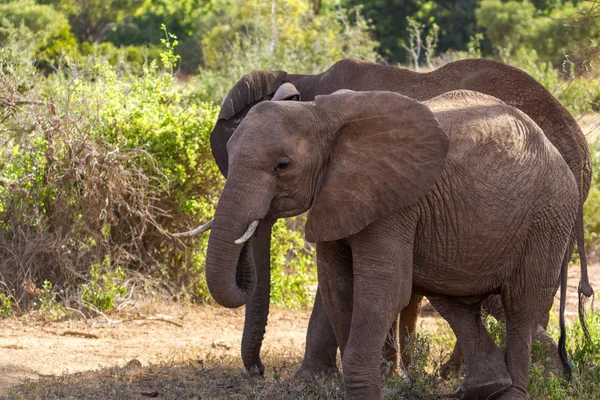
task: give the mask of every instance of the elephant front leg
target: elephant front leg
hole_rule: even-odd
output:
[[[310,377],[322,374],[329,375],[337,375],[339,371],[337,367],[336,359],[338,346],[334,332],[323,305],[319,288],[317,289],[314,306],[310,318],[307,332],[305,352],[301,367],[294,375],[295,378]]]
[[[392,221],[378,221],[350,238],[349,242],[352,249],[353,265],[353,305],[349,336],[342,356],[343,372],[347,399],[379,399],[381,395],[381,377],[380,370],[381,350],[386,340],[390,327],[396,318],[400,310],[408,304],[411,296],[413,239],[409,233],[403,238],[403,231],[398,231],[395,225],[386,225]]]

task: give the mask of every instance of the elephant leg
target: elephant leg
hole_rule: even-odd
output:
[[[398,328],[399,324],[400,316],[397,316],[392,325],[386,338],[382,352],[383,359],[382,361],[381,368],[382,374],[386,376],[390,376],[394,374],[397,370],[398,364],[398,356],[399,352],[398,345]]]
[[[412,233],[403,238],[393,221],[377,221],[349,239],[349,243],[352,248],[354,282],[354,291],[350,333],[343,351],[342,368],[347,399],[381,399],[381,376],[380,369],[381,351],[389,332],[390,327],[397,317],[399,311],[409,303],[412,285],[412,270],[413,240]],[[414,232],[414,227],[406,231]]]
[[[405,369],[410,365],[410,352],[408,348],[410,341],[416,330],[417,321],[421,310],[423,296],[414,294],[413,293],[407,306],[403,308],[400,315],[399,330],[400,341],[401,361]]]
[[[323,305],[335,338],[340,349],[340,353],[343,357],[345,347],[348,340],[352,318],[353,302],[353,286],[352,253],[350,247],[341,241],[317,243],[317,254],[319,289]],[[380,353],[384,343],[379,349]]]
[[[563,371],[563,366],[559,356],[558,347],[554,340],[548,333],[545,328],[547,326],[549,318],[549,313],[544,313],[544,314],[536,328],[533,339],[541,348],[541,359],[549,358],[552,364],[548,366],[550,370],[556,372]],[[486,311],[497,320],[503,323],[506,323],[506,316],[502,302],[501,295],[490,295],[486,300],[485,305]],[[538,359],[533,359],[533,361],[541,361]]]
[[[247,371],[251,374],[262,375],[264,372],[264,366],[261,361],[260,357],[260,353],[268,318],[270,299],[270,248],[271,224],[265,221],[261,221],[256,231],[252,242],[257,278],[257,285],[254,293],[246,305],[244,327],[241,346],[242,360]]]
[[[463,357],[458,340],[455,345],[452,353],[448,361],[447,361],[441,366],[440,375],[443,379],[447,379],[451,376],[456,376],[458,373],[463,362]],[[492,315],[499,321],[504,323],[506,319],[502,305],[500,295],[495,294],[487,297],[484,303],[484,307],[488,314]]]
[[[450,357],[440,368],[440,376],[444,379],[448,379],[452,376],[457,376],[459,372],[460,368],[463,363],[463,357],[462,352],[459,345],[457,341]]]
[[[509,388],[511,384],[511,378],[506,367],[503,354],[489,335],[481,317],[479,302],[471,303],[466,303],[457,298],[428,296],[429,301],[436,309],[449,323],[456,335],[458,344],[464,360],[466,376],[457,391],[460,398],[465,399],[485,399]]]
[[[502,303],[501,295],[497,294],[494,294],[487,297],[484,303],[484,307],[488,314],[493,316],[498,322],[506,323],[506,317]]]
[[[323,305],[319,288],[317,288],[314,306],[310,318],[307,332],[305,352],[301,367],[294,375],[295,378],[300,378],[304,376],[314,376],[322,374],[329,375],[335,375],[339,373],[336,362],[337,350],[338,346],[334,332]]]
[[[533,360],[534,362],[539,361],[544,361],[549,359],[550,364],[546,366],[546,373],[552,372],[556,373],[561,372],[565,372],[562,362],[559,355],[558,345],[549,333],[539,324],[534,335],[534,343],[537,343],[541,350],[538,358]]]
[[[506,365],[512,380],[512,385],[509,390],[502,394],[501,399],[527,399],[528,376],[533,338],[540,321],[549,311],[553,302],[556,283],[560,275],[561,265],[568,263],[571,254],[565,255],[568,243],[559,241],[565,236],[560,231],[560,227],[555,227],[544,225],[556,219],[549,218],[540,222],[539,226],[531,230],[532,234],[526,241],[521,261],[515,268],[516,273],[502,287],[502,301],[506,318],[506,346],[505,355]]]

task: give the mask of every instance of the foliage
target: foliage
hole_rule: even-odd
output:
[[[76,44],[75,39],[71,33],[70,26],[66,17],[51,6],[37,4],[32,0],[23,0],[0,4],[0,46],[5,47],[11,43],[11,33],[15,27],[20,28],[19,35],[28,35],[32,41],[31,56],[41,62],[52,64],[57,63],[62,51],[72,49]]]
[[[41,0],[40,3],[51,4],[57,9],[67,15],[73,31],[80,42],[97,42],[101,40],[108,29],[124,19],[125,15],[134,12],[141,5],[143,0]]]
[[[515,51],[525,36],[529,33],[536,10],[534,5],[527,1],[512,0],[505,2],[498,0],[482,0],[480,7],[476,10],[477,25],[485,29],[487,36],[496,48],[501,49],[506,49],[510,52]]]
[[[100,63],[91,69],[71,70],[68,75],[56,75],[42,80],[43,85],[33,86],[27,78],[27,62],[4,51],[0,81],[3,92],[1,141],[6,144],[1,155],[0,248],[4,277],[11,290],[23,293],[19,282],[27,278],[37,282],[48,280],[62,287],[78,282],[89,273],[90,265],[102,262],[108,255],[113,266],[165,275],[182,285],[190,285],[189,266],[179,243],[165,236],[165,229],[182,230],[195,218],[203,220],[212,213],[222,179],[212,160],[208,140],[218,110],[210,104],[195,101],[192,95],[174,87],[174,78],[154,65],[147,66],[140,74],[121,79],[108,64]]]
[[[5,318],[13,314],[14,310],[14,309],[11,298],[6,294],[2,293],[0,293],[0,319]]]
[[[570,64],[567,74],[560,70],[553,67],[552,63],[548,62],[544,62],[540,60],[535,50],[529,50],[519,49],[514,57],[506,60],[508,62],[514,64],[527,72],[550,91],[573,116],[582,115],[591,112],[596,111],[600,109],[600,81],[593,78],[574,74],[575,64]],[[565,75],[569,75],[573,78],[565,79]]]
[[[379,51],[382,56],[393,62],[407,62],[411,54],[402,44],[410,42],[411,28],[411,19],[425,26],[424,36],[428,35],[430,27],[437,25],[440,31],[439,50],[444,52],[450,49],[457,51],[466,50],[465,46],[471,37],[476,33],[475,12],[477,1],[473,0],[447,1],[434,1],[372,0],[368,1],[360,0],[344,0],[343,4],[348,8],[360,5],[363,9],[365,17],[373,23],[376,38],[381,44]]]
[[[57,319],[61,317],[65,314],[64,309],[59,303],[57,299],[57,294],[51,282],[47,280],[45,280],[42,285],[42,288],[38,290],[39,296],[39,312],[45,316],[49,316],[53,319]]]
[[[523,52],[535,51],[544,62],[549,62],[559,68],[566,59],[579,66],[590,57],[590,46],[595,50],[595,42],[600,36],[600,19],[592,19],[587,23],[580,22],[578,13],[580,9],[584,12],[594,6],[588,2],[582,2],[576,5],[568,1],[556,3],[556,6],[541,12],[530,2],[526,0],[521,1],[513,0],[504,2],[499,0],[483,0],[476,12],[478,26],[485,31],[495,50],[503,54],[512,55],[519,50]],[[564,71],[568,73],[573,71]]]
[[[568,398],[591,399],[597,398],[600,385],[600,350],[597,342],[592,344],[588,343],[585,338],[578,320],[574,325],[567,325],[567,350],[574,370],[573,381],[567,381],[560,376],[549,374],[544,369],[543,364],[533,366],[530,370],[529,375],[530,380],[529,387],[529,392],[532,399],[545,399],[560,400]],[[600,338],[600,312],[590,312],[587,317],[587,322],[592,338]],[[554,336],[557,336],[558,326],[553,326]]]
[[[120,296],[126,295],[126,287],[120,284],[125,279],[125,274],[120,266],[113,269],[111,265],[110,258],[107,257],[101,264],[97,263],[90,266],[90,278],[89,282],[81,285],[79,289],[83,300],[88,304],[94,307],[101,312],[106,312],[112,308],[116,299]]]
[[[287,221],[279,220],[274,224],[272,232],[271,259],[271,301],[280,307],[297,308],[301,306],[313,306],[313,297],[309,292],[309,288],[316,286],[317,277],[315,264],[316,258],[314,247],[310,246],[304,241],[302,231],[297,228],[303,226],[303,221],[296,218]],[[290,228],[296,225],[296,229]]]
[[[370,60],[378,59],[375,50],[376,42],[370,39],[368,32],[369,26],[357,8],[353,11],[356,23],[349,22],[349,12],[342,9],[324,9],[319,16],[313,16],[308,0],[280,0],[276,1],[256,0],[249,2],[238,0],[215,0],[212,4],[211,15],[213,27],[203,39],[205,67],[201,69],[197,84],[204,98],[209,98],[219,104],[230,89],[241,76],[253,70],[286,70],[296,73],[318,73],[326,69],[341,58],[352,57]]]
[[[593,249],[595,251],[600,243],[600,143],[595,141],[590,144],[590,153],[592,164],[593,177],[591,186],[586,203],[584,205],[584,217],[585,231],[586,247],[588,251]]]

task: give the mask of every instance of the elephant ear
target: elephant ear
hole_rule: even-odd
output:
[[[281,85],[284,78],[287,74],[285,71],[253,71],[240,79],[233,87],[227,95],[222,105],[216,125],[211,134],[210,138],[212,153],[219,168],[223,175],[227,177],[228,165],[228,157],[226,145],[235,130],[250,109],[257,103],[261,101],[270,99],[271,97]]]
[[[393,211],[409,205],[426,195],[442,174],[450,142],[448,135],[442,130],[432,111],[422,103],[396,93],[388,92],[360,92],[344,91],[330,95],[316,97],[315,105],[329,124],[329,162],[309,213],[306,228],[306,239],[311,242],[331,241],[347,237],[360,231],[376,220]]]
[[[301,101],[301,97],[300,93],[297,89],[292,83],[286,82],[281,85],[277,90],[270,101],[290,101],[292,100],[297,101]]]

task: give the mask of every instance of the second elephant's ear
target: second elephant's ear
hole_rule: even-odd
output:
[[[210,138],[212,153],[219,168],[226,178],[228,169],[228,157],[226,145],[235,130],[248,111],[256,104],[261,101],[270,99],[280,86],[284,78],[288,74],[284,71],[253,71],[240,79],[233,87],[227,95],[222,105],[216,125],[211,134]]]
[[[347,237],[360,231],[376,220],[393,211],[409,205],[426,195],[443,173],[449,145],[449,137],[441,128],[432,111],[422,103],[396,93],[388,92],[344,92],[316,97],[316,106],[331,127],[328,138],[330,142],[329,160],[320,189],[317,193],[309,213],[306,228],[306,239],[311,242],[331,241]]]
[[[282,81],[287,74],[285,71],[252,71],[241,78],[232,88],[223,102],[218,119],[229,119],[240,113],[248,106],[262,100],[268,100],[277,90],[281,85]]]
[[[292,83],[286,82],[281,85],[277,90],[270,101],[301,101],[301,97],[300,93],[297,89]]]

